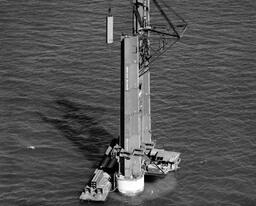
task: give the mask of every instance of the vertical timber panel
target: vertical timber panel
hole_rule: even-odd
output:
[[[140,77],[141,87],[141,110],[141,128],[142,142],[147,143],[151,142],[151,117],[150,92],[150,73],[149,71]]]
[[[139,148],[141,144],[140,128],[139,119],[139,67],[138,60],[139,62],[138,43],[138,39],[137,35],[132,37],[126,37],[122,40],[121,47],[121,107],[120,131],[120,145],[127,151],[131,153],[134,151],[132,150]],[[121,160],[121,173],[125,176],[130,177],[141,173],[141,162],[139,157],[133,157],[129,160]]]

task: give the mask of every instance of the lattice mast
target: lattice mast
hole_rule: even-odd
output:
[[[151,120],[150,91],[150,73],[149,69],[150,49],[150,41],[149,39],[150,33],[148,29],[150,28],[150,0],[135,0],[133,10],[133,34],[138,36],[139,42],[139,103],[141,118],[141,138],[143,143],[151,142]],[[149,71],[147,72],[142,75],[143,71]]]

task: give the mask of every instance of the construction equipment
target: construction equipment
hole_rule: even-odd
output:
[[[174,12],[176,16],[179,20],[177,24],[172,22],[162,7],[167,5],[162,1],[153,0],[155,6],[166,21],[166,27],[158,29],[157,25],[152,25],[150,21],[150,0],[132,0],[133,24],[132,36],[123,35],[121,39],[121,97],[120,112],[120,137],[113,140],[105,152],[103,160],[95,171],[92,178],[80,196],[80,200],[104,201],[111,189],[118,189],[119,192],[128,195],[136,195],[144,190],[144,175],[162,176],[167,174],[168,172],[177,170],[180,162],[180,153],[167,151],[155,148],[155,144],[152,140],[151,129],[150,85],[150,70],[149,65],[154,61],[173,44],[180,40],[187,26],[186,22],[178,15]],[[113,43],[113,15],[109,12],[107,19],[107,43]],[[161,42],[158,46],[153,48],[154,43],[151,39],[152,36],[158,36]]]

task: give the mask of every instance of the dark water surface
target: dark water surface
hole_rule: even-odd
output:
[[[95,203],[79,203],[78,198],[81,190],[87,182],[109,141],[119,134],[119,39],[121,33],[130,31],[131,26],[129,1],[111,1],[95,0],[91,1],[45,0],[0,0],[0,7],[0,206],[57,206],[96,205]],[[147,184],[145,192],[138,197],[128,198],[112,193],[105,205],[169,205],[178,206],[231,205],[256,206],[256,50],[256,2],[252,0],[239,1],[235,0],[198,1],[175,0],[165,1],[188,20],[189,27],[183,39],[151,66],[152,70],[152,118],[153,136],[159,146],[169,150],[181,151],[182,155],[181,169],[176,173]],[[115,36],[116,42],[112,47],[105,45],[105,15],[110,3],[115,17]]]

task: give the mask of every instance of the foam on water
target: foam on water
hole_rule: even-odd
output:
[[[121,204],[130,205],[139,205],[146,204],[148,201],[163,197],[168,194],[169,195],[174,191],[177,183],[174,174],[170,174],[165,177],[146,177],[145,181],[144,190],[143,192],[135,196],[126,196],[121,194],[116,191],[116,192],[110,194],[109,198],[112,199],[112,198],[116,200]]]

